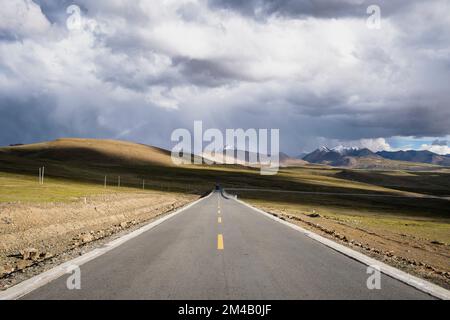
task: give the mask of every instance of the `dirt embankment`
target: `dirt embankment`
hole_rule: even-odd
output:
[[[368,228],[350,219],[341,219],[334,217],[322,216],[318,213],[304,213],[293,210],[286,210],[258,204],[252,204],[275,216],[298,225],[349,247],[381,261],[444,287],[450,290],[450,245],[417,237],[410,234],[392,232],[388,230]]]
[[[46,263],[56,264],[70,258],[72,251],[80,253],[99,242],[122,232],[127,232],[161,215],[168,213],[197,199],[197,195],[176,194],[156,192],[146,192],[144,193],[120,193],[84,198],[71,203],[29,204],[0,204],[0,290],[10,286],[16,282],[15,278],[24,279],[28,269],[36,269],[36,265],[42,268],[33,272],[44,271]]]

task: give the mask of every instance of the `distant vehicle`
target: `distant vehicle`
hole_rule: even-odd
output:
[[[220,190],[220,185],[218,184],[215,185],[215,190],[218,191]]]

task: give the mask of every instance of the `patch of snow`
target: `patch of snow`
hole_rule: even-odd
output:
[[[319,149],[319,151],[328,152],[331,150],[329,148],[325,146],[321,146]]]
[[[331,150],[341,154],[345,154],[347,152],[352,151],[356,151],[360,149],[357,147],[347,147],[340,145],[338,146],[331,149]]]

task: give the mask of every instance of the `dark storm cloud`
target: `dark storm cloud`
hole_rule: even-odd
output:
[[[25,143],[67,136],[98,137],[127,139],[171,148],[170,135],[172,130],[181,127],[191,129],[194,120],[203,120],[205,128],[277,128],[281,130],[282,150],[295,154],[302,148],[311,149],[323,140],[352,140],[393,136],[442,137],[450,134],[450,94],[446,84],[450,82],[450,25],[445,10],[449,4],[444,1],[377,1],[386,20],[381,31],[368,31],[356,18],[365,19],[367,6],[373,1],[345,0],[316,1],[272,0],[226,1],[215,0],[184,3],[163,4],[150,1],[131,2],[79,0],[75,1],[35,0],[50,25],[40,22],[40,28],[35,32],[36,11],[26,24],[0,26],[0,144]],[[67,17],[66,8],[73,3],[80,5],[84,18],[98,21],[97,31],[69,32],[65,25]],[[300,23],[290,18],[311,18]],[[10,0],[19,3],[24,0]]]
[[[107,137],[112,135],[112,131],[102,127],[97,121],[98,112],[95,108],[89,107],[81,108],[76,112],[61,112],[60,107],[52,97],[44,96],[28,98],[23,99],[11,97],[0,97],[0,145],[36,142],[42,140],[51,140],[57,137],[87,137],[91,136],[98,137]]]
[[[443,136],[447,135],[449,131],[448,126],[450,122],[450,110],[444,110],[440,107],[419,106],[406,109],[388,109],[381,112],[377,112],[373,114],[348,116],[344,123],[348,129],[350,136],[357,127],[368,132],[371,130],[379,135],[388,137],[393,136],[413,136],[417,137],[436,136]],[[370,137],[371,135],[366,136]]]
[[[67,18],[66,10],[69,6],[74,4],[79,6],[83,11],[87,11],[82,4],[75,0],[34,0],[35,3],[39,5],[43,13],[51,23],[64,24]]]
[[[412,5],[420,0],[380,0],[376,1],[366,0],[250,0],[246,1],[234,0],[209,0],[210,6],[214,8],[220,8],[232,10],[239,12],[245,15],[261,17],[272,15],[279,15],[291,17],[305,18],[309,17],[328,18],[365,17],[368,6],[376,4],[380,6],[384,15],[391,15],[403,10],[407,10]]]
[[[446,146],[448,145],[448,141],[446,140],[437,140],[439,139],[435,140],[432,143],[433,146]]]
[[[199,59],[192,59],[184,57],[177,57],[173,59],[174,64],[179,70],[185,80],[196,85],[204,87],[215,87],[230,84],[237,81],[252,81],[255,79],[251,79],[242,75],[236,67],[232,65],[228,65],[226,61],[203,60]]]
[[[9,41],[16,41],[20,40],[20,37],[11,30],[0,30],[0,41],[8,42]]]
[[[51,114],[54,109],[53,102],[45,101],[45,99],[39,98],[32,100],[19,101],[16,99],[10,99],[2,97],[0,99],[0,145],[23,143],[33,141],[33,137],[37,136],[42,137],[51,137],[55,134],[59,134],[62,128],[55,124],[48,118],[42,116],[45,114]]]
[[[120,63],[126,64],[128,68],[111,68],[111,65],[101,60],[97,62],[97,68],[96,73],[99,78],[106,82],[133,90],[142,92],[153,86],[164,86],[171,88],[182,85],[194,85],[200,87],[210,88],[233,84],[242,81],[258,81],[244,75],[239,74],[239,70],[223,61],[192,59],[188,57],[172,57],[169,64],[170,68],[158,74],[150,74],[140,69],[141,65],[133,63],[133,58],[140,58],[130,52],[127,60]],[[152,61],[147,62],[152,64]]]

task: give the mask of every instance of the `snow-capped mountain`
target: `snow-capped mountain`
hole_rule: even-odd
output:
[[[347,166],[351,165],[355,162],[355,158],[359,158],[363,157],[377,159],[382,158],[366,148],[349,147],[339,146],[331,149],[324,146],[319,148],[313,152],[303,157],[303,160],[313,163],[321,164],[325,164],[335,166]]]
[[[360,149],[356,147],[344,147],[346,146],[339,145],[339,146],[332,148],[331,151],[334,151],[339,153],[343,155],[344,155],[351,152],[354,152]]]
[[[430,168],[420,164],[450,166],[450,158],[446,156],[441,156],[428,151],[406,151],[392,152],[384,151],[375,153],[366,148],[349,147],[339,146],[330,149],[324,146],[303,157],[303,160],[313,163],[341,167],[363,168],[384,169],[419,169]],[[411,165],[404,162],[411,162]]]

